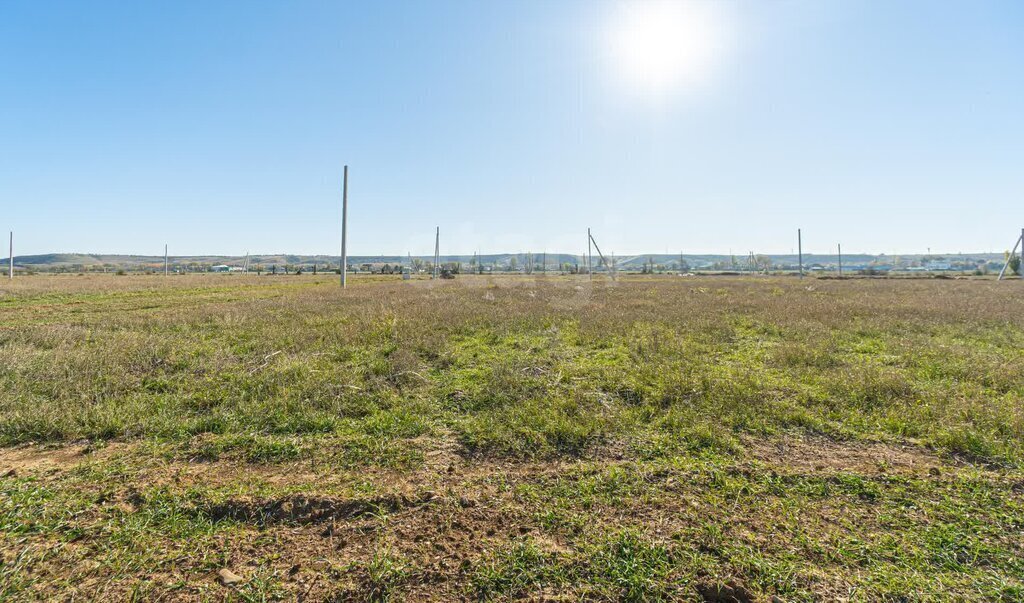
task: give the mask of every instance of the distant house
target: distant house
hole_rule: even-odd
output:
[[[891,265],[881,264],[859,263],[851,264],[844,264],[844,270],[871,272],[890,272],[893,268]]]
[[[226,265],[215,265],[210,268],[210,272],[227,272],[231,271],[231,267]]]

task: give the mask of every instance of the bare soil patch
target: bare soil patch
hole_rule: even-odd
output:
[[[71,444],[51,445],[45,446],[30,444],[4,448],[0,447],[0,475],[15,475],[23,473],[36,473],[70,469],[86,462],[109,458],[126,450],[131,445],[120,443],[104,443],[97,445],[87,442],[76,442]]]
[[[820,473],[843,471],[866,474],[891,473],[925,474],[932,470],[948,465],[947,461],[928,449],[909,443],[904,444],[837,440],[821,436],[791,437],[767,440],[744,436],[742,440],[745,454],[771,467],[781,470]]]

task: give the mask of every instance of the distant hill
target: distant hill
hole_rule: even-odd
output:
[[[163,270],[164,256],[76,253],[53,253],[14,257],[19,269],[44,272],[51,271],[74,271],[119,270],[134,271]],[[843,264],[852,270],[875,265],[884,269],[920,266],[950,266],[942,269],[963,270],[986,264],[1002,263],[1003,254],[983,253],[962,254],[903,255],[899,256],[860,254],[843,255]],[[748,269],[750,259],[745,255],[703,254],[639,254],[606,258],[621,270],[640,270],[651,263],[659,269],[678,269],[680,258],[689,269],[738,270]],[[277,269],[332,270],[337,268],[340,258],[335,255],[253,254],[248,257],[249,268],[267,270]],[[528,264],[530,256],[537,267],[546,262],[547,270],[558,270],[562,265],[576,266],[582,262],[582,256],[560,253],[485,254],[476,259],[485,267],[503,270],[514,268],[521,269]],[[241,267],[246,263],[246,256],[193,255],[168,257],[172,269],[202,271],[218,265]],[[389,265],[428,264],[434,259],[430,256],[375,255],[371,256],[349,256],[349,264],[353,267]],[[835,254],[803,254],[804,266],[809,269],[834,267],[839,260]],[[793,268],[799,264],[796,254],[765,255],[773,268]],[[474,255],[442,255],[441,263],[459,262],[468,266],[474,262]],[[599,255],[594,253],[594,268],[602,266]],[[6,267],[8,259],[4,258],[0,263]]]

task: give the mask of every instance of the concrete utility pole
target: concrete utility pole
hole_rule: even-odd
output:
[[[593,247],[597,250],[602,263],[605,267],[613,281],[615,280],[615,268],[614,253],[612,253],[612,262],[610,264],[601,251],[595,239],[589,233],[589,228],[588,230],[589,242],[593,244]]]
[[[168,246],[165,242],[164,266],[164,276],[168,276]]]
[[[432,273],[432,278],[434,279],[438,278],[440,272],[439,269],[439,227],[440,226],[436,227],[435,244],[434,263]]]
[[[588,228],[588,232],[587,236],[588,242],[588,250],[586,260],[586,267],[590,280],[592,280],[592,250],[591,245],[592,237],[590,228]]]
[[[798,252],[799,272],[799,276],[802,278],[804,274],[802,259],[802,236],[801,229],[798,229]]]
[[[837,244],[838,254],[838,262],[839,276],[842,277],[842,261],[841,244]]]
[[[1016,252],[1019,245],[1021,246],[1022,256],[1024,256],[1024,228],[1023,228],[1020,236],[1016,241],[1005,262],[996,280],[1002,280],[1009,265],[1011,260]],[[1024,277],[1024,261],[1021,261],[1017,271]]]
[[[13,232],[11,230],[9,240],[9,279],[13,281],[14,269],[13,243]]]
[[[341,257],[340,286],[345,289],[347,285],[347,198],[348,166],[345,164],[343,172],[343,197],[342,220]]]

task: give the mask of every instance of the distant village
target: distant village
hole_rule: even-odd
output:
[[[848,256],[809,254],[803,256],[802,271],[812,274],[835,274],[868,276],[898,273],[909,275],[916,273],[983,275],[998,273],[1006,260],[1006,254],[976,254],[892,256],[855,254]],[[652,254],[624,257],[592,258],[593,271],[648,274],[669,273],[798,273],[801,269],[799,256],[749,254],[744,256]],[[338,259],[327,256],[254,256],[247,258],[168,258],[166,268],[168,274],[213,273],[284,275],[339,273]],[[442,256],[438,269],[448,275],[534,273],[578,274],[587,272],[584,257],[565,254],[521,253],[484,256]],[[16,271],[23,274],[40,273],[161,273],[165,271],[164,257],[55,255],[49,256],[27,256],[14,258]],[[351,257],[347,268],[350,273],[420,275],[434,273],[433,258],[391,256]]]

